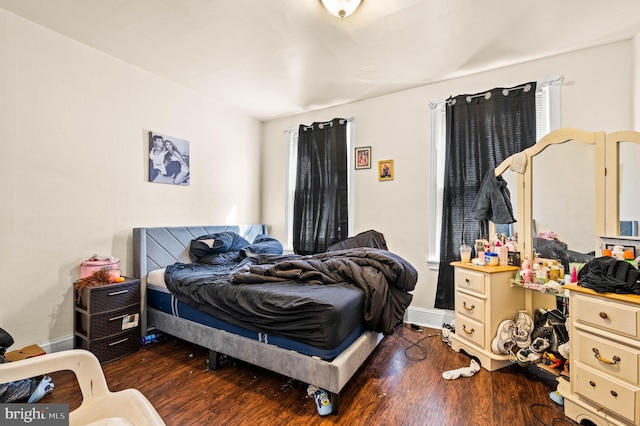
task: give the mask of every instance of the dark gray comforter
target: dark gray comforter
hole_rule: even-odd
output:
[[[330,297],[338,301],[351,299],[346,296],[355,290],[364,295],[364,309],[353,309],[352,312],[360,312],[368,329],[386,334],[392,334],[396,325],[402,320],[405,311],[412,299],[411,292],[417,283],[417,271],[404,259],[386,250],[367,248],[357,248],[304,256],[298,255],[253,255],[234,265],[209,265],[177,264],[167,267],[165,277],[167,288],[182,301],[200,309],[209,306],[205,311],[224,320],[234,319],[252,323],[252,328],[269,332],[272,327],[287,327],[289,334],[294,327],[300,327],[300,334],[308,333],[313,321],[315,305],[304,302],[316,293],[321,297]],[[284,325],[276,317],[281,313],[290,313],[299,310],[295,324]],[[299,292],[303,297],[298,298],[290,297]],[[292,299],[297,301],[292,307]]]
[[[417,272],[414,267],[400,257],[386,250],[367,248],[357,248],[304,256],[292,255],[272,256],[259,256],[245,260],[242,265],[231,274],[231,283],[294,282],[304,282],[320,284],[339,284],[356,287],[365,294],[364,320],[370,330],[391,334],[396,325],[402,320],[405,311],[412,299],[412,295],[408,292],[413,290],[417,282]]]

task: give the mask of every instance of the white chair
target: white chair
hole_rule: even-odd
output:
[[[44,355],[8,363],[0,364],[0,383],[5,383],[46,374],[57,371],[70,370],[75,373],[82,395],[83,400],[80,406],[69,414],[70,425],[110,425],[114,426],[133,425],[166,425],[151,403],[136,389],[128,389],[116,392],[111,392],[108,387],[104,373],[98,360],[93,353],[82,349],[74,349]]]

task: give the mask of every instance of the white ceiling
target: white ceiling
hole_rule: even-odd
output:
[[[0,0],[0,7],[66,36],[244,112],[261,120],[265,120],[368,98],[472,73],[587,47],[630,38],[640,31],[640,0],[365,0],[354,15],[341,20],[330,15],[317,0]]]

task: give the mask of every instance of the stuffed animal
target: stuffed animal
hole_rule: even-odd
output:
[[[522,270],[520,273],[521,279],[522,277],[523,282],[527,283],[531,283],[533,280],[533,271],[530,269],[525,269],[527,270]]]

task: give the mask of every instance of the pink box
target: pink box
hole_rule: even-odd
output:
[[[97,271],[105,269],[110,270],[110,274],[115,278],[120,277],[121,273],[119,266],[121,261],[117,258],[111,258],[107,260],[92,260],[92,259],[83,261],[80,265],[80,277],[84,278],[91,275]]]

